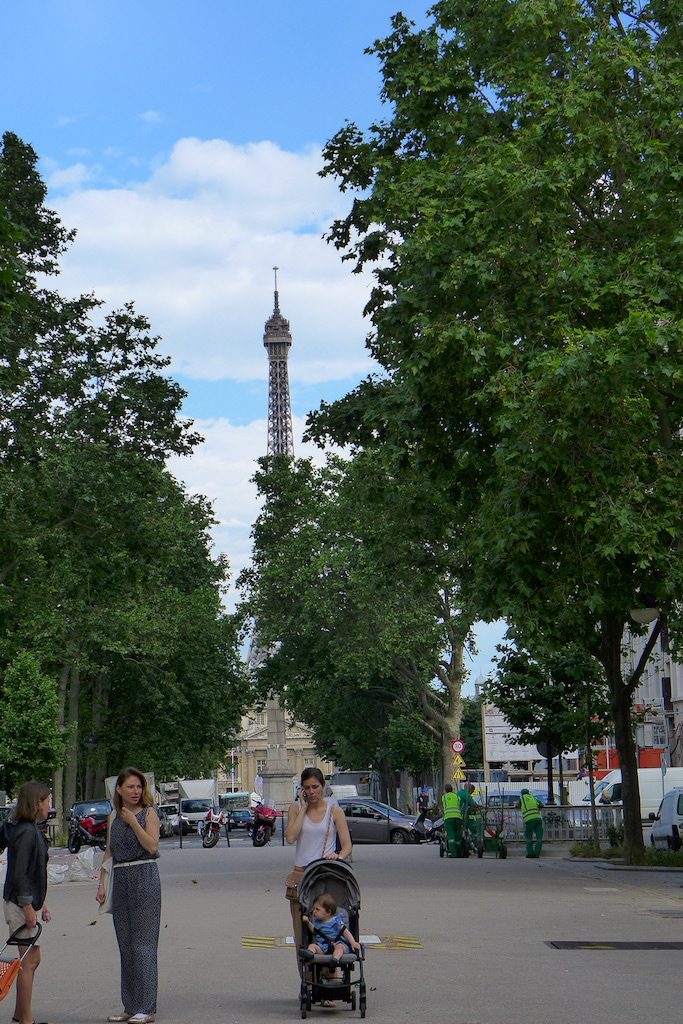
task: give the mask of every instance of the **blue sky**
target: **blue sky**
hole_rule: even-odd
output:
[[[267,365],[262,344],[263,324],[272,311],[273,265],[278,264],[281,307],[293,330],[290,375],[296,435],[300,436],[307,411],[344,393],[372,369],[363,343],[369,327],[362,315],[370,280],[352,274],[322,237],[334,218],[345,214],[349,201],[329,179],[320,180],[321,147],[348,119],[365,128],[382,115],[378,64],[363,50],[390,31],[390,18],[398,9],[422,25],[428,4],[411,0],[361,0],[240,3],[235,0],[48,0],[2,0],[0,30],[4,42],[0,76],[0,125],[35,146],[49,190],[48,202],[79,235],[64,260],[59,288],[70,295],[92,290],[112,308],[129,299],[148,316],[172,362],[172,372],[188,392],[184,411],[196,420],[207,441],[192,459],[173,465],[174,473],[214,501],[219,520],[215,543],[229,555],[235,576],[249,558],[249,529],[257,510],[251,478],[255,459],[265,451]],[[500,627],[479,630],[481,654],[471,666],[473,677],[487,669]]]

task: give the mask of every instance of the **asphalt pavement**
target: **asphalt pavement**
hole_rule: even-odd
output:
[[[681,1019],[680,971],[683,948],[614,949],[614,942],[682,943],[683,873],[615,871],[596,863],[569,862],[558,855],[528,861],[516,851],[507,859],[440,859],[435,845],[417,846],[356,846],[353,861],[362,892],[361,932],[373,939],[367,950],[368,1020],[387,1022],[418,1019],[447,1024],[570,1024],[591,1020],[610,1024]],[[294,950],[285,944],[291,926],[283,882],[293,860],[291,849],[274,843],[255,850],[243,836],[205,851],[192,836],[180,850],[177,839],[162,841],[161,871],[163,896],[158,1022],[167,1024],[195,1021],[235,1024],[254,1021],[278,1023],[300,1019]],[[94,880],[51,886],[47,896],[54,920],[43,929],[43,960],[35,983],[35,1018],[62,1024],[91,1024],[120,1009],[118,952],[110,916],[98,916]],[[348,1020],[359,1015],[343,1007],[312,1010],[308,1019]],[[2,1004],[0,1022],[11,1020],[12,996]],[[585,948],[556,948],[551,943],[575,941]]]

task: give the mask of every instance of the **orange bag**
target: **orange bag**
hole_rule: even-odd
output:
[[[16,937],[24,930],[24,925],[17,929],[11,934],[0,951],[0,1002],[7,996],[21,968],[21,962],[34,946],[42,931],[41,923],[37,923],[35,936],[29,939]],[[23,955],[10,959],[6,958],[6,950],[9,945],[27,947]]]
[[[21,968],[21,962],[19,956],[10,961],[0,960],[0,1001],[4,999],[9,992]]]

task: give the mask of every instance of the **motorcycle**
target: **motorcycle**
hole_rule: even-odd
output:
[[[219,842],[221,828],[225,823],[225,812],[219,809],[209,809],[202,825],[202,846],[207,849],[212,848]]]
[[[252,842],[254,847],[263,847],[268,843],[274,834],[277,824],[277,814],[276,810],[261,803],[254,805],[252,809],[254,818],[251,830]]]
[[[97,820],[89,815],[82,817],[71,814],[68,819],[68,838],[67,847],[70,853],[78,853],[82,846],[95,846],[104,851],[106,847],[108,820]]]

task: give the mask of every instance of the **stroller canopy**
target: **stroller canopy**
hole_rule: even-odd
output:
[[[360,892],[358,883],[351,867],[342,860],[332,860],[320,859],[310,863],[306,868],[299,884],[299,902],[304,912],[310,913],[316,898],[325,892],[329,892],[335,900],[338,907],[356,915],[360,908]]]

